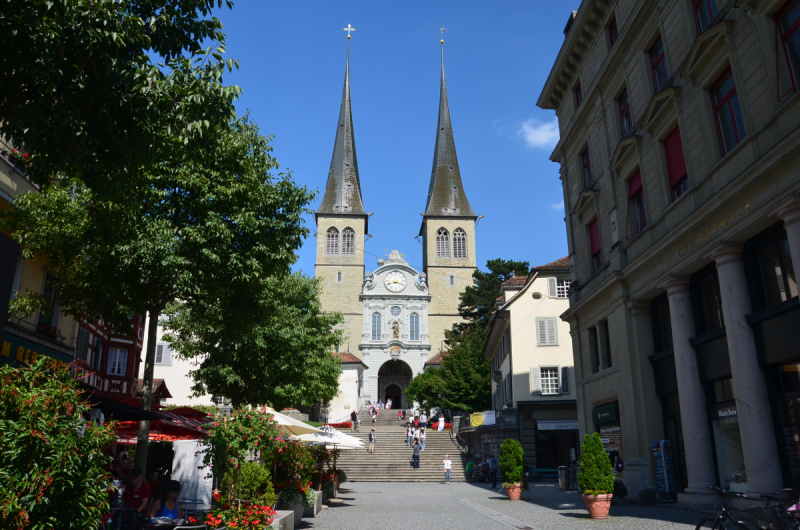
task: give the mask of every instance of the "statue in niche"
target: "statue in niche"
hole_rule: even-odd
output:
[[[392,326],[393,338],[394,339],[399,339],[399,325],[396,321]]]

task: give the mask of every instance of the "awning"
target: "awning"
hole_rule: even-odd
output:
[[[196,411],[189,416],[179,414],[163,410],[156,413],[157,419],[150,422],[150,441],[169,441],[198,439],[206,436],[208,424],[212,420],[208,415],[198,416]],[[138,422],[126,421],[118,424],[116,433],[119,439],[134,439],[138,437]]]
[[[123,422],[129,422],[147,420],[158,420],[163,418],[162,413],[145,411],[141,409],[108,397],[93,394],[88,396],[87,400],[93,408],[97,408],[101,410],[106,420],[115,420]]]

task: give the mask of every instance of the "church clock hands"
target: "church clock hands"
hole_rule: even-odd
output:
[[[401,291],[405,288],[406,284],[406,280],[404,275],[397,271],[393,271],[388,274],[385,278],[385,284],[387,289],[392,292],[396,293]]]

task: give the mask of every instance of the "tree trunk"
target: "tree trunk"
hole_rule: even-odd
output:
[[[157,332],[161,308],[158,308],[149,310],[149,320],[147,332],[147,346],[145,358],[145,366],[143,382],[141,405],[141,409],[147,411],[151,411],[154,369],[154,363],[156,350]],[[136,465],[145,475],[146,473],[150,424],[149,420],[139,421],[139,429],[136,454]]]

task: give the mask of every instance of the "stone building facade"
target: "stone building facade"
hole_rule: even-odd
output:
[[[758,494],[800,484],[798,415],[800,344],[796,339],[800,316],[795,279],[800,275],[800,97],[797,92],[800,75],[800,0],[584,0],[568,20],[563,44],[537,104],[557,112],[561,138],[550,158],[561,166],[572,281],[569,309],[561,317],[571,324],[580,430],[618,437],[625,462],[625,482],[632,495],[648,484],[688,502],[707,502],[709,485]]]

